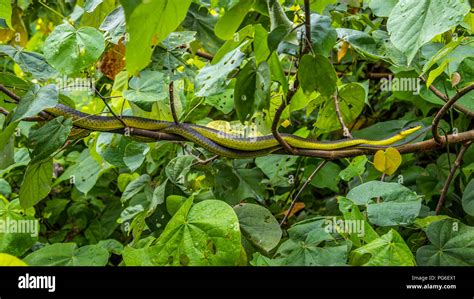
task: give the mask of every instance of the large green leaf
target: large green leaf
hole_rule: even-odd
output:
[[[195,95],[201,97],[209,96],[221,93],[226,89],[227,77],[230,73],[240,65],[245,56],[240,50],[241,47],[239,47],[234,50],[226,54],[218,63],[214,64],[210,64],[201,69],[195,79],[195,88],[196,92]]]
[[[327,58],[317,53],[316,56],[306,55],[301,59],[300,65],[298,71],[298,76],[301,86],[305,92],[309,94],[315,91],[317,91],[326,96],[331,96],[336,90],[337,75],[333,66]]]
[[[17,256],[22,256],[37,242],[40,227],[38,221],[33,217],[34,213],[34,209],[23,210],[20,206],[18,199],[16,199],[10,202],[5,202],[0,199],[0,252],[8,253]],[[18,229],[28,229],[26,230],[17,230]]]
[[[109,255],[108,250],[98,245],[88,245],[78,248],[77,244],[73,243],[55,243],[44,247],[33,252],[25,257],[24,260],[28,265],[37,266],[104,266],[108,263]]]
[[[215,182],[213,192],[216,198],[223,200],[232,205],[238,204],[241,201],[248,198],[252,198],[258,201],[262,201],[265,194],[265,186],[260,183],[264,177],[263,173],[257,168],[249,169],[230,166],[222,162],[216,162],[214,166],[217,172],[215,178]]]
[[[125,1],[121,1],[124,10],[126,19],[126,26],[129,39],[126,44],[126,64],[128,72],[134,75],[149,64],[152,53],[152,46],[161,42],[184,20],[187,11],[191,3],[191,0],[173,1],[164,0],[146,1]]]
[[[83,27],[76,29],[67,22],[56,27],[45,41],[44,52],[46,60],[56,69],[61,72],[67,74],[74,74],[94,64],[104,51],[105,47],[105,41],[101,32],[94,28],[90,27]]]
[[[391,37],[391,40],[396,47],[406,54],[409,65],[413,59],[419,48],[428,42],[437,35],[442,33],[463,22],[463,18],[470,11],[470,6],[468,2],[464,0],[452,0],[449,4],[442,0],[400,0],[391,12],[388,20],[387,27]]]
[[[416,265],[414,257],[410,249],[397,231],[391,229],[389,232],[382,236],[363,246],[352,251],[350,257],[350,264],[353,265],[376,266],[414,266]]]
[[[462,204],[464,211],[468,214],[472,216],[474,216],[474,179],[472,179],[468,184],[465,189],[462,196]]]
[[[141,72],[139,76],[133,77],[130,81],[129,85],[130,89],[123,92],[124,98],[130,101],[139,103],[142,102],[154,102],[162,100],[169,98],[168,87],[168,80],[162,72],[146,70]]]
[[[268,252],[277,246],[282,236],[282,232],[278,222],[268,209],[262,206],[254,204],[247,203],[245,204],[240,204],[234,207],[234,209],[238,217],[242,233],[253,245]]]
[[[268,155],[270,156],[259,157],[255,159],[255,163],[269,179],[268,183],[273,186],[284,187],[289,187],[291,184],[289,177],[290,173],[294,171],[296,167],[295,163],[296,163],[297,158],[288,156],[276,155]]]
[[[255,110],[254,108],[267,106],[268,100],[270,95],[270,72],[268,66],[265,62],[261,63],[257,68],[254,62],[250,60],[239,73],[235,86],[234,101],[236,110],[239,120],[243,123],[248,117],[252,117]]]
[[[28,117],[34,116],[44,109],[53,107],[57,104],[59,96],[58,91],[55,85],[50,84],[42,87],[40,87],[37,85],[33,85],[27,93],[23,96],[14,113],[12,118],[12,122],[18,120]]]
[[[337,33],[335,29],[331,27],[332,21],[330,17],[317,14],[311,14],[311,37],[312,47],[315,53],[320,54],[324,56],[329,56],[330,52],[336,43],[337,39]]]
[[[124,260],[126,265],[180,265],[193,266],[216,265],[237,265],[240,259],[241,245],[241,235],[237,216],[231,207],[222,201],[214,200],[206,200],[192,206],[194,200],[188,199],[168,223],[165,229],[157,241],[156,245],[142,249],[136,249],[126,248],[124,252]]]
[[[0,52],[7,54],[10,57],[20,66],[23,72],[27,73],[31,73],[33,77],[39,80],[46,80],[57,76],[58,72],[51,67],[46,61],[42,54],[26,51],[21,48],[17,48],[7,45],[0,45]]]
[[[396,183],[389,183],[377,181],[371,181],[353,188],[346,196],[357,205],[366,205],[369,219],[372,224],[381,226],[404,225],[412,223],[419,214],[421,207],[421,198],[414,192],[400,184]],[[380,199],[378,203],[374,199]]]
[[[30,163],[27,168],[21,186],[19,194],[20,202],[22,208],[27,208],[32,207],[38,202],[44,198],[48,195],[51,189],[53,167],[53,163],[52,159],[49,159],[45,161],[40,161],[32,164]]]
[[[53,187],[57,185],[61,182],[65,180],[69,180],[78,190],[84,194],[86,194],[93,188],[97,181],[100,175],[102,168],[100,164],[91,156],[88,149],[86,149],[81,153],[76,162],[76,163],[68,167],[64,173],[54,182]]]
[[[270,259],[263,257],[251,262],[255,265],[275,265],[308,266],[341,266],[346,264],[348,252],[351,246],[351,241],[334,242],[334,237],[324,227],[326,220],[312,219],[298,223],[288,230],[289,235],[289,239],[280,245],[275,255],[276,259]]]
[[[236,5],[231,8],[220,18],[215,27],[215,32],[218,37],[224,40],[227,40],[232,38],[234,34],[237,30],[242,22],[244,18],[252,6],[253,6],[254,0],[244,0],[242,1],[238,1]]]
[[[33,147],[32,157],[31,164],[49,157],[53,153],[64,145],[68,137],[72,127],[72,119],[65,119],[61,116],[50,121],[43,126],[36,130],[30,131],[29,138],[30,142]]]
[[[470,226],[465,225],[454,219],[444,219],[446,220],[437,221],[430,224],[426,233],[431,244],[419,248],[416,255],[417,261],[420,266],[474,266],[474,228]]]
[[[312,178],[311,185],[317,188],[327,188],[335,192],[338,192],[338,186],[340,179],[338,175],[341,170],[337,164],[333,162],[329,162]],[[305,177],[309,177],[309,176],[316,168],[316,164],[312,164],[306,166],[304,170]]]
[[[13,28],[11,23],[12,11],[12,2],[9,0],[0,0],[0,19],[4,19],[8,27]]]
[[[131,171],[134,171],[140,167],[143,163],[145,159],[146,154],[149,152],[150,148],[148,144],[137,142],[130,142],[125,148],[124,156],[123,158],[124,162]]]

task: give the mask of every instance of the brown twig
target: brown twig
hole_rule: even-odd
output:
[[[310,4],[310,0],[304,0],[304,4],[305,22],[305,33],[306,39],[305,48],[303,52],[304,53],[308,53],[310,49],[312,40],[311,33],[311,15]]]
[[[295,155],[297,154],[297,150],[291,147],[282,137],[279,133],[278,130],[279,122],[282,114],[284,110],[291,101],[292,97],[294,96],[296,92],[297,86],[295,86],[295,87],[289,90],[287,95],[286,102],[284,99],[276,111],[273,120],[271,129],[272,133],[272,134],[286,152],[286,153]],[[298,85],[298,80],[296,80],[294,84],[294,85]]]
[[[352,138],[352,134],[350,132],[343,119],[343,117],[340,108],[338,97],[338,92],[336,91],[333,96],[335,106],[336,114],[338,118],[340,124],[341,124],[343,132],[343,135],[346,137]]]
[[[198,50],[199,51],[196,51],[195,55],[197,56],[208,60],[211,61],[213,60],[214,56],[211,54]]]
[[[432,83],[429,88],[431,92],[437,96],[439,98],[446,103],[449,101],[448,96],[435,87]],[[474,118],[474,112],[473,112],[468,109],[456,104],[453,104],[452,107],[453,107],[461,112],[470,118]],[[422,76],[419,78],[424,81],[426,84],[426,79]]]
[[[286,98],[286,102],[284,99],[277,109],[274,116],[271,129],[272,134],[286,152],[289,154],[298,155],[298,150],[290,146],[281,136],[278,131],[278,127],[281,116],[285,108],[290,104],[293,97],[296,93],[297,89],[299,85],[298,76],[293,85],[288,92]],[[304,0],[305,18],[305,46],[304,46],[300,56],[302,56],[306,53],[311,49],[311,19],[310,0]]]
[[[176,123],[174,124],[179,124],[179,120],[176,113],[174,101],[174,84],[172,80],[169,85],[169,98],[170,108],[174,122]]]
[[[474,84],[472,84],[460,90],[450,99],[449,99],[448,95],[445,94],[447,101],[438,112],[434,118],[432,124],[432,133],[435,140],[439,143],[441,142],[441,137],[439,134],[438,129],[439,123],[446,113],[458,100],[471,91],[474,90]]]
[[[447,179],[444,185],[439,199],[437,205],[435,212],[438,216],[444,204],[449,187],[451,183],[458,168],[460,167],[462,159],[465,153],[471,144],[471,141],[467,141],[469,142],[464,143],[461,148],[459,153],[451,169]]]
[[[287,213],[286,213],[284,217],[280,223],[280,227],[281,226],[286,222],[294,207],[296,203],[296,202],[301,194],[307,186],[313,179],[316,174],[326,165],[328,161],[326,160],[321,163],[318,166],[310,175],[304,183],[296,195],[293,199]]]
[[[121,123],[125,128],[128,127],[122,119],[121,117],[120,117],[115,113],[107,102],[106,98],[103,96],[101,94],[98,89],[94,86],[92,86],[96,95],[100,96],[99,97],[103,102],[109,111],[115,118],[121,122]]]

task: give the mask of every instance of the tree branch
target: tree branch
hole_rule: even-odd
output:
[[[474,84],[472,84],[460,90],[450,99],[449,99],[448,95],[445,95],[446,99],[448,99],[448,100],[438,112],[434,118],[432,124],[432,133],[435,140],[439,143],[441,142],[441,137],[439,134],[438,129],[439,123],[446,113],[458,100],[471,91],[474,90]]]
[[[429,88],[431,92],[437,96],[439,98],[446,103],[449,101],[448,96],[435,87],[432,83]],[[452,107],[453,107],[461,112],[470,118],[474,118],[474,112],[473,112],[468,109],[456,104],[453,104]],[[423,80],[422,81],[426,83],[426,79],[422,76],[419,78]]]
[[[341,124],[343,132],[344,137],[348,137],[352,138],[352,134],[350,132],[343,119],[338,99],[338,92],[336,91],[333,96],[334,101],[335,105],[336,113],[340,124]]]
[[[176,123],[174,124],[179,124],[179,120],[175,109],[174,98],[174,84],[172,80],[171,83],[169,85],[169,98],[170,108],[174,122]]]
[[[461,149],[453,165],[446,181],[444,185],[439,199],[437,205],[435,212],[438,216],[444,204],[449,187],[451,183],[458,168],[460,167],[462,159],[465,153],[471,144],[471,140],[462,145]]]

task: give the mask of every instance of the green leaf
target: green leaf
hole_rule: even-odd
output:
[[[267,63],[261,63],[257,69],[254,62],[250,60],[239,73],[235,86],[234,93],[234,101],[237,114],[239,119],[242,123],[250,117],[252,117],[256,107],[267,106],[270,94],[270,72]]]
[[[371,181],[356,187],[349,191],[347,198],[358,205],[368,205],[367,210],[369,221],[373,224],[381,226],[404,225],[412,223],[419,214],[421,207],[421,198],[414,192],[400,184],[396,183],[389,183],[377,181]],[[379,203],[372,200],[377,198],[382,198]]]
[[[439,61],[445,58],[455,49],[460,45],[463,40],[464,39],[460,38],[458,40],[452,41],[439,50],[439,51],[428,60],[423,67],[421,76],[427,72],[427,71],[431,69],[431,67]],[[428,86],[431,85],[430,83]]]
[[[417,261],[420,266],[474,266],[474,228],[463,224],[454,219],[445,219],[447,220],[436,221],[429,225],[427,232],[427,236],[431,244],[418,248],[416,255]]]
[[[277,246],[282,236],[282,232],[279,224],[275,218],[268,209],[259,205],[247,203],[248,204],[240,204],[234,207],[234,209],[238,217],[242,233],[253,245],[267,252],[268,252]]]
[[[0,253],[0,266],[16,266],[14,267],[23,266],[27,266],[27,264],[20,259],[12,255],[11,255],[4,253]]]
[[[7,45],[0,45],[0,53],[5,53],[11,58],[19,65],[23,72],[27,73],[31,73],[33,77],[39,80],[45,80],[56,77],[59,73],[51,67],[46,61],[44,57],[40,53],[26,51],[21,48],[17,48]]]
[[[333,66],[326,57],[316,54],[316,56],[306,55],[301,59],[300,65],[298,71],[298,77],[302,88],[308,95],[314,91],[319,91],[322,95],[331,96],[336,90],[337,77],[336,72]]]
[[[51,189],[53,166],[53,162],[51,158],[49,160],[37,162],[38,163],[30,163],[27,168],[21,186],[19,194],[20,202],[21,206],[25,209],[33,206],[40,201],[46,197],[49,193]]]
[[[350,83],[341,87],[338,93],[338,98],[340,110],[345,123],[349,124],[356,120],[363,110],[366,98],[366,93],[364,87],[358,83]],[[318,128],[320,133],[330,132],[342,128],[337,115],[333,97],[329,97],[325,102],[321,112],[319,112],[315,127]]]
[[[428,78],[426,83],[427,87],[431,86],[431,85],[434,81],[437,78],[443,73],[448,66],[449,62],[448,60],[445,60],[440,66],[433,70],[429,72]]]
[[[332,162],[328,162],[314,177],[311,182],[311,185],[317,188],[327,188],[335,192],[339,191],[338,185],[340,181],[340,177],[338,175],[341,171],[340,167],[336,163]],[[316,166],[312,164],[305,167],[305,176],[307,177],[315,170]]]
[[[75,164],[68,167],[64,173],[54,182],[53,186],[57,185],[61,182],[65,180],[69,180],[78,190],[84,194],[86,194],[93,188],[97,181],[100,175],[102,169],[100,164],[91,156],[88,149],[85,149],[81,154]]]
[[[215,27],[215,32],[218,37],[224,40],[227,40],[232,38],[234,34],[238,29],[244,18],[247,14],[250,9],[253,6],[254,0],[244,0],[239,2],[231,8],[220,18]]]
[[[50,84],[42,87],[40,87],[37,85],[33,85],[27,93],[23,96],[16,109],[14,113],[12,118],[12,122],[18,120],[28,117],[34,116],[44,109],[53,107],[57,104],[59,95],[57,89],[55,85]]]
[[[200,70],[195,80],[195,88],[196,92],[195,95],[199,97],[203,97],[218,94],[225,90],[227,76],[235,69],[240,66],[241,63],[245,56],[240,50],[241,46],[226,54],[218,63],[214,64],[210,64]]]
[[[357,205],[348,199],[343,197],[338,197],[339,209],[343,215],[344,221],[361,221],[363,226],[362,232],[355,230],[349,231],[350,239],[357,248],[364,244],[361,242],[369,243],[378,238],[379,236],[370,224],[366,221],[366,216],[362,214]],[[355,223],[360,227],[362,225]]]
[[[321,54],[323,56],[329,56],[330,52],[336,43],[337,39],[337,33],[335,29],[331,27],[332,21],[330,17],[317,14],[311,14],[311,37],[312,47],[315,53]],[[303,34],[303,31],[300,32]]]
[[[352,160],[348,166],[343,170],[339,173],[339,177],[345,181],[349,181],[353,179],[355,177],[359,176],[363,174],[365,170],[365,166],[368,160],[366,156],[364,155],[362,156],[358,156],[352,159]]]
[[[150,148],[148,144],[146,144],[138,142],[130,142],[125,148],[125,154],[123,158],[124,162],[127,166],[132,172],[139,168],[143,163],[145,161],[145,157],[148,152],[149,152]]]
[[[145,187],[145,185],[150,183],[151,179],[149,175],[148,174],[144,174],[139,177],[128,184],[122,195],[121,201],[124,203],[142,191]]]
[[[32,248],[34,244],[38,241],[38,237],[40,226],[37,220],[31,215],[34,215],[34,211],[24,210],[20,207],[19,200],[15,199],[14,201],[8,202],[0,200],[0,223],[1,221],[0,229],[0,252],[8,253],[17,256],[23,256],[26,252]],[[14,227],[18,229],[25,229],[16,231]]]
[[[156,45],[163,41],[171,32],[173,32],[184,19],[187,11],[191,3],[191,0],[173,1],[164,0],[146,1],[125,1],[121,1],[125,13],[127,33],[129,34],[129,40],[126,44],[126,66],[129,73],[135,75],[141,70],[149,64],[152,53],[152,46]]]
[[[83,27],[76,29],[67,22],[56,27],[46,40],[44,45],[45,57],[48,62],[56,69],[62,73],[69,74],[73,74],[85,69],[95,63],[97,59],[101,56],[105,48],[105,41],[101,32],[94,28],[90,27]]]
[[[271,31],[280,26],[286,27],[288,32],[293,27],[293,23],[290,21],[286,15],[282,6],[278,0],[267,0],[267,3],[269,14],[271,26]]]
[[[11,0],[0,0],[0,19],[4,19],[6,23],[9,28],[13,28],[11,23],[12,9]]]
[[[270,52],[267,41],[268,37],[268,33],[266,29],[260,24],[255,24],[255,30],[254,45],[255,59],[258,66],[262,61],[267,61],[270,55]]]
[[[296,157],[285,156],[281,155],[271,155],[269,156],[259,157],[255,159],[255,163],[269,179],[269,183],[273,186],[284,187],[290,187],[289,177],[290,173],[295,170],[295,163],[297,159]]]
[[[368,244],[356,249],[350,253],[350,265],[379,266],[415,266],[416,264],[413,255],[403,239],[396,230],[391,229],[389,232],[379,238],[374,240]]]
[[[465,212],[471,216],[474,216],[474,179],[471,179],[470,181],[465,188],[465,189],[462,196],[462,205]]]
[[[452,0],[449,5],[443,0],[400,0],[396,6],[392,10],[388,20],[387,27],[392,42],[398,49],[405,53],[408,59],[408,65],[413,60],[419,48],[428,42],[437,35],[442,33],[463,22],[464,16],[470,11],[470,4],[463,0]]]
[[[200,42],[201,46],[207,51],[211,53],[216,53],[222,45],[223,41],[217,37],[215,35],[214,31],[215,25],[218,19],[217,15],[211,15],[207,7],[200,5],[192,2],[185,19],[181,24],[185,29],[197,32],[197,38]]]
[[[36,130],[31,130],[29,136],[30,143],[33,147],[32,158],[31,163],[34,163],[50,157],[50,155],[63,146],[67,139],[70,133],[72,126],[72,119],[65,119],[61,116],[48,122],[43,126]]]
[[[132,102],[150,102],[150,103],[167,99],[169,98],[168,85],[168,80],[162,72],[146,70],[141,72],[140,72],[139,76],[134,77],[130,80],[129,84],[130,90],[125,90],[123,93],[124,98]]]
[[[73,243],[54,243],[56,244],[47,245],[40,249],[33,252],[25,257],[24,260],[28,265],[35,266],[104,266],[107,264],[109,257],[109,251],[98,245],[88,245],[78,248],[77,244]]]
[[[191,168],[191,167],[195,160],[195,157],[190,155],[185,155],[183,156],[179,156],[171,160],[168,164],[165,169],[166,174],[169,180],[173,183],[179,185],[184,185],[186,177]]]
[[[241,201],[248,198],[253,198],[260,202],[262,200],[265,193],[265,186],[261,184],[263,177],[263,173],[258,168],[248,169],[235,167],[232,167],[222,162],[216,162],[214,166],[217,172],[213,190],[213,194],[219,199],[223,200],[232,205],[238,204]]]
[[[324,225],[327,220],[315,220],[311,219],[297,224],[288,230],[290,239],[281,244],[277,251],[275,260],[273,260],[273,264],[283,265],[300,266],[341,266],[346,264],[348,252],[351,246],[350,241],[334,242],[334,237],[326,231]]]
[[[0,195],[7,197],[11,194],[12,190],[10,185],[5,179],[1,178],[0,179]]]
[[[400,0],[371,0],[369,4],[370,9],[371,9],[374,14],[375,15],[379,17],[388,17],[393,9],[399,1]]]
[[[211,96],[206,97],[205,99],[205,103],[212,106],[217,109],[226,114],[230,113],[233,110],[234,106],[234,90],[232,89],[228,89],[223,92],[219,94]]]
[[[168,223],[165,229],[157,241],[156,245],[142,249],[136,249],[126,248],[123,255],[125,264],[129,266],[138,265],[180,265],[184,266],[225,265],[235,265],[240,261],[241,245],[241,235],[237,216],[231,207],[222,201],[214,200],[205,200],[192,206],[192,199],[188,199]]]

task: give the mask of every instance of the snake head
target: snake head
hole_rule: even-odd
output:
[[[408,136],[421,129],[423,127],[419,125],[416,126],[410,127],[403,129],[400,133],[400,135],[404,136]]]

